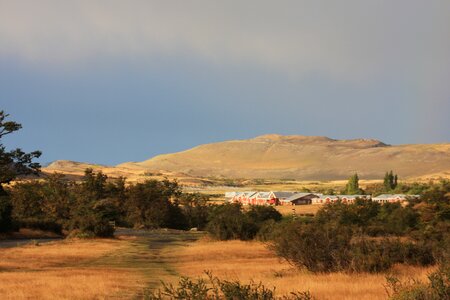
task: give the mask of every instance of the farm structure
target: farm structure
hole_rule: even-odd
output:
[[[323,204],[332,203],[340,201],[344,203],[353,203],[357,198],[365,200],[369,200],[371,197],[367,195],[322,195],[318,197],[312,199],[312,204]]]
[[[310,204],[317,205],[322,205],[330,203],[340,202],[349,204],[354,203],[356,199],[369,200],[380,203],[380,204],[397,202],[404,203],[413,198],[419,198],[419,195],[391,194],[384,194],[376,197],[372,197],[369,195],[325,195],[318,193],[283,192],[277,192],[273,191],[269,192],[261,192],[251,191],[249,192],[231,192],[225,193],[225,198],[227,202],[234,203],[239,203],[245,205],[306,205]]]
[[[311,204],[311,199],[320,196],[320,194],[303,193],[289,192],[276,192],[273,191],[269,192],[231,192],[225,194],[225,198],[227,202],[236,203],[240,203],[244,205],[292,205]]]
[[[294,194],[287,198],[282,200],[280,200],[280,204],[283,205],[305,205],[312,204],[312,199],[316,198],[321,196],[321,194],[306,193],[294,193]]]
[[[373,197],[372,200],[373,201],[380,203],[387,203],[402,202],[400,203],[406,202],[411,199],[417,199],[421,197],[418,195],[395,194],[383,194],[376,197]]]

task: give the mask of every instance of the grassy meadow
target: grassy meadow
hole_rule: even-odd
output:
[[[293,291],[302,291],[309,290],[316,299],[387,299],[387,294],[384,287],[386,274],[377,274],[361,273],[357,274],[339,273],[312,273],[296,269],[286,262],[281,260],[262,243],[254,241],[247,242],[239,241],[213,241],[206,239],[202,239],[170,254],[179,273],[192,277],[205,276],[204,270],[209,270],[216,276],[230,280],[240,280],[247,283],[251,280],[257,282],[262,281],[267,287],[275,287],[278,295],[286,295]],[[435,269],[431,267],[414,267],[397,265],[389,272],[401,279],[407,279],[413,276],[418,279],[425,280],[427,275]]]
[[[306,214],[316,214],[318,210],[319,210],[321,206],[319,205],[314,205],[310,204],[312,205],[297,205],[293,206],[289,205],[283,206],[275,206],[275,209],[281,213],[283,215],[287,216],[295,214],[297,215]]]
[[[165,253],[167,247],[175,247],[193,240],[197,239],[198,234],[192,233],[168,233],[153,232],[148,234],[137,236],[129,235],[119,236],[115,239],[79,239],[58,241],[40,244],[32,242],[28,245],[0,250],[0,299],[107,299],[111,298],[128,299],[141,297],[146,289],[158,287],[161,280],[175,280],[179,275],[172,265],[168,264]]]
[[[32,244],[19,247],[0,250],[0,299],[102,299],[114,296],[132,297],[134,290],[144,287],[144,278],[139,272],[135,272],[130,268],[121,268],[114,266],[98,266],[94,263],[100,258],[122,253],[130,247],[130,242],[125,240],[99,240],[84,240],[60,241],[39,245]]]
[[[204,271],[208,270],[218,277],[231,280],[238,279],[244,282],[261,281],[268,287],[276,287],[277,295],[283,295],[296,290],[303,291],[308,290],[318,299],[386,299],[387,295],[384,288],[385,274],[355,274],[341,273],[315,274],[305,271],[298,270],[275,256],[264,243],[253,241],[213,241],[199,232],[161,231],[129,233],[112,239],[63,240],[39,245],[34,243],[24,246],[0,250],[0,299],[100,299],[117,298],[122,299],[141,298],[145,290],[160,287],[160,281],[175,283],[180,276],[200,277],[205,276]],[[389,272],[404,280],[413,275],[417,279],[424,279],[434,268],[396,266]]]

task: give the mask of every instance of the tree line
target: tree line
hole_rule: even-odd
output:
[[[141,183],[125,184],[125,178],[110,179],[101,172],[95,172],[91,169],[87,169],[81,181],[77,182],[68,180],[61,174],[53,174],[44,179],[18,182],[7,189],[11,210],[10,224],[4,228],[25,227],[47,230],[74,235],[108,237],[114,234],[114,225],[128,227],[152,229],[164,227],[178,229],[188,229],[192,227],[203,229],[207,223],[208,197],[200,194],[188,194],[182,193],[181,188],[176,181],[164,180],[148,180]]]

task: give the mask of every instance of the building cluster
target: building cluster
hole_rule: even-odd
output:
[[[240,203],[244,205],[298,205],[315,204],[320,205],[340,201],[344,203],[353,203],[356,199],[371,200],[382,204],[384,203],[405,202],[412,198],[418,198],[418,195],[394,194],[383,194],[376,197],[372,197],[369,195],[325,195],[318,193],[292,192],[275,192],[277,191],[263,192],[250,191],[248,192],[226,192],[225,197],[226,201],[232,203]]]

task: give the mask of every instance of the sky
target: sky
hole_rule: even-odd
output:
[[[1,141],[9,148],[20,147],[26,151],[43,150],[42,163],[63,159],[112,165],[129,161],[141,161],[159,154],[184,150],[200,144],[236,139],[244,139],[266,134],[327,136],[335,139],[374,138],[390,144],[450,142],[450,0],[419,0],[263,1],[171,1],[120,1],[0,0],[0,109],[10,114],[10,119],[22,123],[23,129]]]

